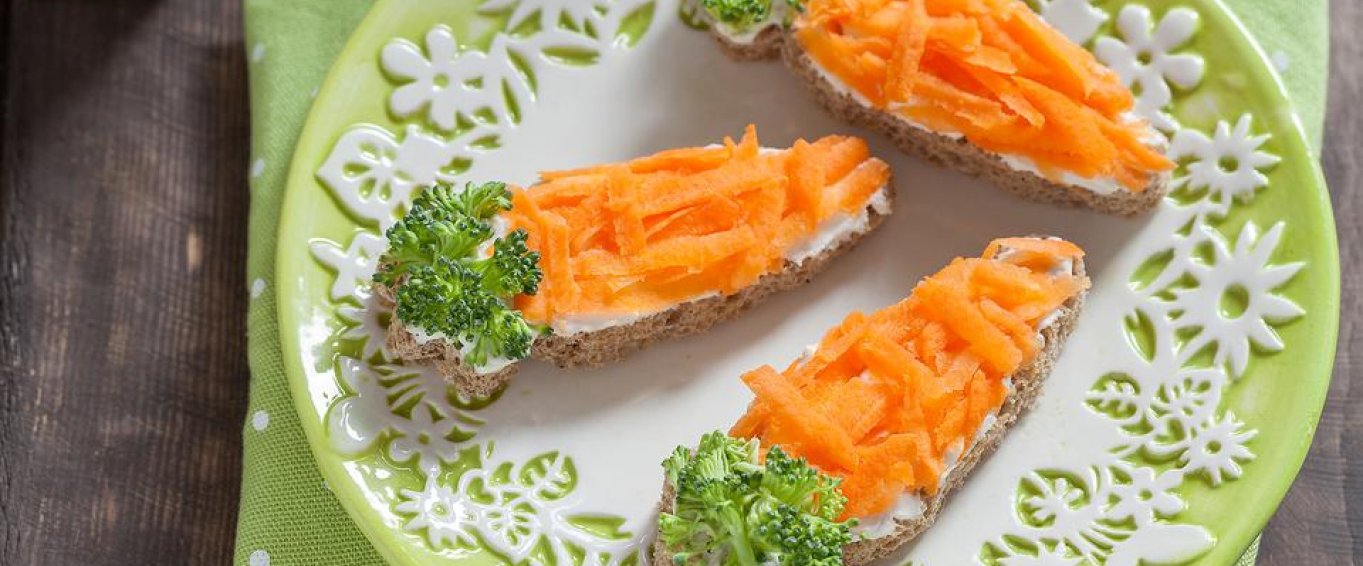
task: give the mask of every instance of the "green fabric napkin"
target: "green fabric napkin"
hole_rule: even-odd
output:
[[[332,62],[375,0],[244,0],[252,112],[251,203],[247,275],[250,303],[248,314],[249,356],[252,377],[248,411],[243,433],[244,455],[240,511],[234,563],[253,566],[382,564],[381,558],[346,514],[317,471],[288,390],[280,347],[274,279],[277,229],[289,162],[312,101]],[[1328,41],[1327,0],[1224,0],[1241,17],[1282,72],[1309,136],[1318,152],[1324,115]],[[1257,540],[1238,564],[1251,565],[1257,552]]]
[[[252,146],[249,173],[251,196],[247,272],[250,301],[248,313],[248,354],[252,376],[246,422],[243,431],[244,456],[237,540],[234,563],[253,566],[383,564],[382,560],[326,487],[311,455],[287,387],[279,336],[274,279],[277,230],[289,163],[314,96],[334,60],[374,0],[245,0],[247,61],[249,69],[252,116]]]

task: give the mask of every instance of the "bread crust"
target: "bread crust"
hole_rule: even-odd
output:
[[[850,566],[861,566],[887,556],[928,529],[935,521],[949,496],[961,486],[974,468],[997,448],[1006,434],[1024,412],[1032,406],[1040,395],[1042,382],[1047,378],[1068,337],[1073,329],[1083,305],[1086,293],[1080,293],[1062,305],[1054,323],[1041,330],[1043,348],[1033,360],[1010,376],[1013,381],[1014,390],[1007,397],[997,413],[995,423],[985,436],[963,453],[955,466],[945,479],[942,489],[926,503],[923,514],[918,518],[907,520],[895,519],[895,531],[887,536],[855,541],[844,548],[844,563]],[[665,480],[662,497],[658,507],[660,513],[671,512],[675,494],[673,486]],[[658,565],[670,563],[667,549],[660,540],[656,540],[651,550],[652,563]],[[1081,277],[1087,275],[1082,260],[1074,263],[1074,274]]]
[[[750,286],[735,294],[710,297],[686,303],[628,324],[565,336],[553,335],[537,339],[532,347],[531,357],[556,364],[560,367],[596,367],[617,360],[660,340],[703,332],[715,324],[734,317],[778,292],[791,289],[808,283],[837,257],[853,248],[882,223],[885,216],[867,204],[868,224],[865,230],[852,234],[820,253],[798,264],[787,260],[782,271],[764,276]],[[459,349],[444,340],[433,340],[420,344],[398,318],[394,316],[386,334],[386,345],[390,353],[407,362],[432,364],[461,395],[474,398],[485,398],[500,391],[516,373],[519,363],[515,363],[495,373],[478,374],[460,362]],[[394,289],[375,284],[376,293],[390,306],[395,303]],[[896,193],[892,177],[887,183],[884,193],[892,211]]]
[[[732,60],[749,62],[773,59],[779,56],[786,41],[787,35],[782,27],[774,24],[766,26],[757,32],[750,42],[736,42],[728,36],[719,31],[716,25],[711,23],[710,34],[720,46],[721,50]]]
[[[1169,172],[1151,174],[1144,189],[1139,192],[1120,189],[1109,194],[1101,194],[1080,187],[1054,182],[1038,174],[1014,169],[1006,164],[1000,156],[982,149],[960,137],[943,135],[915,126],[895,115],[867,105],[846,90],[834,84],[805,52],[792,31],[777,24],[771,24],[759,31],[751,43],[734,42],[712,25],[710,32],[729,58],[739,61],[754,61],[780,58],[811,90],[820,104],[840,120],[876,131],[890,138],[899,149],[936,164],[987,180],[1007,192],[1028,200],[1089,209],[1118,216],[1133,217],[1152,210],[1168,192],[1171,176]],[[1163,154],[1166,143],[1160,141],[1149,145]]]

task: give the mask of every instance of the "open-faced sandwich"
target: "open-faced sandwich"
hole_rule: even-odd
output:
[[[1076,319],[1088,286],[1080,249],[1067,241],[1048,238],[1011,238],[992,242],[981,258],[959,259],[917,285],[909,298],[869,315],[854,313],[782,372],[766,366],[742,376],[756,397],[728,433],[706,434],[696,448],[680,447],[663,465],[666,477],[653,564],[863,564],[887,555],[931,526],[949,493],[960,485],[978,462],[994,449],[1023,410],[1033,403]]]
[[[731,57],[748,60],[781,57],[814,90],[821,103],[840,118],[878,130],[903,149],[940,164],[988,179],[1005,190],[1030,199],[1084,206],[1108,213],[1133,215],[1154,207],[1167,190],[1173,163],[1164,157],[1165,137],[1133,113],[1133,94],[1110,69],[1042,20],[1021,0],[701,0],[715,36]]]
[[[390,246],[375,277],[377,293],[397,306],[388,331],[388,349],[403,360],[433,363],[463,394],[482,397],[497,391],[515,370],[517,361],[531,355],[563,366],[594,365],[618,358],[659,338],[695,333],[732,316],[773,293],[808,282],[813,275],[879,225],[891,209],[893,190],[889,166],[871,156],[864,140],[833,135],[811,143],[799,140],[790,149],[762,149],[751,125],[739,142],[667,151],[624,163],[542,174],[542,183],[523,189],[490,182],[461,190],[447,186],[428,187],[415,201],[409,212],[387,232]]]

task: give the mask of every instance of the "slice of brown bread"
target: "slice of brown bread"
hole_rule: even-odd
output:
[[[780,58],[810,87],[819,103],[841,120],[876,131],[888,137],[902,150],[936,164],[982,178],[1015,195],[1029,200],[1078,207],[1086,207],[1100,212],[1131,217],[1153,209],[1168,191],[1171,173],[1152,174],[1144,190],[1138,193],[1122,189],[1104,195],[1081,187],[1057,183],[1035,173],[1013,169],[999,155],[984,150],[962,138],[939,134],[916,126],[893,114],[870,106],[833,82],[805,52],[792,31],[778,24],[770,24],[758,32],[751,42],[736,42],[711,25],[711,34],[730,58],[739,61],[753,61]],[[1151,142],[1151,147],[1163,153],[1165,142]],[[1163,136],[1151,129],[1152,139],[1163,140]]]
[[[686,303],[627,324],[565,336],[553,335],[536,339],[530,357],[554,363],[560,367],[593,367],[618,360],[659,340],[701,333],[717,323],[734,317],[776,293],[806,284],[838,256],[854,247],[883,222],[885,216],[868,203],[866,210],[869,219],[865,229],[851,234],[801,263],[786,261],[782,271],[763,276],[751,286],[735,294],[716,296]],[[478,374],[460,362],[458,348],[444,340],[433,340],[420,344],[395,316],[386,335],[386,345],[390,353],[405,361],[432,364],[463,395],[482,399],[499,391],[517,371],[517,363],[491,374]],[[390,305],[394,303],[394,290],[376,285],[376,292]],[[892,177],[884,190],[890,209],[894,206],[895,190]]]
[[[422,343],[408,330],[397,316],[393,316],[387,329],[385,344],[389,353],[406,362],[432,365],[449,383],[455,386],[457,393],[469,398],[486,398],[498,392],[501,388],[518,370],[518,363],[513,363],[499,371],[485,374],[475,372],[461,362],[458,348],[444,340],[437,339]],[[385,307],[392,308],[396,306],[395,289],[375,283],[373,289]]]
[[[1041,391],[1043,382],[1048,376],[1077,320],[1086,295],[1082,293],[1062,305],[1054,322],[1041,331],[1043,347],[1034,359],[1010,376],[1014,387],[997,413],[995,423],[980,440],[963,453],[954,468],[949,472],[937,494],[927,501],[922,515],[914,519],[906,520],[896,519],[894,532],[886,536],[852,542],[844,550],[844,563],[850,566],[860,566],[887,556],[929,528],[935,521],[949,496],[962,485],[976,465],[993,452],[1024,411],[1034,404]],[[659,565],[670,563],[669,552],[659,539],[652,548],[652,564]],[[671,512],[675,495],[673,487],[665,480],[659,512]],[[1074,274],[1082,277],[1086,274],[1083,262],[1078,260],[1073,267]]]

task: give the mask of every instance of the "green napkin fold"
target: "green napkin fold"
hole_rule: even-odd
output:
[[[342,509],[318,472],[290,397],[280,347],[274,279],[278,224],[289,163],[312,101],[333,61],[375,0],[244,0],[252,112],[251,203],[246,284],[251,298],[248,313],[248,353],[252,375],[249,404],[243,432],[244,455],[240,511],[234,564],[255,566],[383,564],[382,559]],[[1317,155],[1324,121],[1328,43],[1328,0],[1224,0],[1243,21],[1279,68]],[[1257,540],[1237,565],[1251,566],[1257,553]]]

